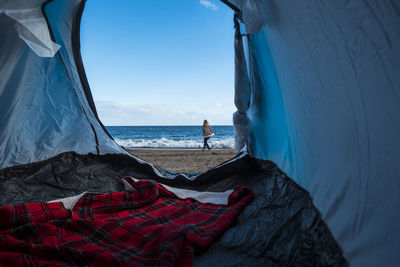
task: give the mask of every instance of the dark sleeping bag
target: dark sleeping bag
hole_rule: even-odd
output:
[[[240,185],[251,188],[255,199],[242,210],[232,226],[225,232],[206,250],[194,250],[194,266],[348,266],[341,250],[318,211],[314,206],[308,193],[289,178],[273,162],[254,159],[247,155],[240,155],[235,159],[199,175],[193,176],[178,174],[171,174],[161,169],[139,161],[129,156],[120,154],[98,155],[79,155],[71,151],[42,162],[13,167],[0,170],[0,206],[22,203],[41,202],[77,195],[83,192],[109,193],[123,191],[120,179],[125,176],[131,176],[139,179],[155,181],[170,186],[200,191],[222,192]],[[7,220],[7,216],[1,215],[1,220]]]

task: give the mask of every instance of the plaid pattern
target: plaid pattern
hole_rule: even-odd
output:
[[[200,203],[191,199],[180,199],[160,185],[152,181],[140,181],[135,183],[129,178],[124,178],[136,191],[132,193],[120,192],[105,194],[85,194],[77,203],[72,210],[66,210],[61,202],[51,203],[34,203],[0,207],[0,266],[47,266],[51,265],[64,266],[69,265],[118,266],[191,266],[193,253],[200,253],[206,249],[227,229],[232,225],[239,213],[254,197],[250,189],[238,186],[230,196],[227,206]]]

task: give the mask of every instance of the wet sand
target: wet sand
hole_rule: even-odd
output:
[[[209,151],[193,150],[140,150],[142,149],[134,150],[128,149],[129,152],[142,159],[160,167],[173,172],[194,173],[203,172],[211,168],[215,167],[224,162],[231,159],[236,156],[235,152],[232,150],[213,150]]]

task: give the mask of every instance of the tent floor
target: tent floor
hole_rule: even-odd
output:
[[[151,179],[172,186],[202,191],[222,191],[230,189],[239,184],[251,187],[255,195],[255,199],[240,215],[235,225],[231,228],[203,254],[195,256],[194,266],[348,266],[341,250],[318,211],[313,205],[309,194],[289,178],[272,162],[258,160],[245,155],[232,162],[228,163],[199,175],[192,181],[181,175],[172,176],[160,169],[156,170],[168,178],[160,178],[149,164],[141,163],[127,155],[117,154],[101,155],[79,155],[71,151],[42,162],[13,167],[0,170],[0,205],[7,205],[25,202],[42,202],[79,194],[84,191],[104,193],[124,190],[120,181],[121,176],[132,176],[139,179]]]

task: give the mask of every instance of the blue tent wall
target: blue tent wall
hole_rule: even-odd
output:
[[[4,14],[0,16],[1,29],[8,29],[0,31],[0,57],[1,61],[0,76],[0,141],[0,168],[29,163],[47,159],[63,152],[74,151],[81,154],[94,153],[104,154],[109,153],[127,153],[112,140],[102,128],[93,111],[84,92],[75,61],[72,40],[73,24],[77,18],[79,9],[85,2],[80,0],[70,1],[56,0],[58,1],[43,1],[45,14],[56,42],[61,45],[59,52],[53,57],[39,57],[30,48],[17,34],[12,20]],[[25,2],[19,1],[14,5],[24,8]]]
[[[98,141],[98,153],[102,154],[113,153],[127,153],[116,144],[105,131],[97,117],[95,107],[90,105],[89,100],[94,105],[91,93],[88,97],[83,87],[84,83],[81,79],[86,79],[85,74],[80,76],[77,66],[76,58],[74,53],[78,53],[80,58],[80,51],[75,50],[74,45],[78,45],[80,49],[80,43],[74,44],[73,41],[79,41],[79,39],[73,40],[72,36],[79,33],[80,28],[76,29],[72,28],[75,26],[73,22],[80,22],[80,18],[77,18],[83,10],[84,1],[78,0],[73,1],[69,0],[59,0],[48,3],[44,9],[46,14],[56,42],[61,45],[60,53],[62,58],[71,83],[82,107],[85,113],[84,115],[95,133]],[[65,17],[70,18],[74,18],[69,23],[65,23]],[[90,88],[86,89],[90,92]],[[84,71],[83,69],[79,71]]]
[[[291,163],[288,167],[293,167],[294,161],[288,157],[290,156],[289,149],[290,140],[286,117],[286,113],[283,103],[279,83],[276,72],[267,43],[267,37],[262,32],[255,35],[250,35],[248,40],[250,51],[250,66],[252,94],[250,106],[247,115],[249,121],[250,135],[248,143],[249,151],[253,156],[263,159],[269,159],[282,166],[289,162]]]
[[[250,69],[252,77],[260,78],[253,83],[254,94],[261,98],[253,104],[247,115],[252,124],[250,128],[251,134],[248,141],[250,154],[275,161],[285,172],[309,192],[347,257],[354,266],[397,266],[400,261],[400,212],[400,178],[400,143],[398,139],[400,135],[400,75],[400,2],[355,0],[351,1],[294,1],[270,0],[266,1],[232,0],[231,2],[241,8],[245,18],[246,13],[256,14],[254,7],[263,15],[266,23],[259,33],[251,35],[249,44],[254,60]]]

